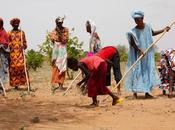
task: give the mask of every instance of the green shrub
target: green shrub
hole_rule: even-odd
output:
[[[45,41],[40,45],[39,46],[39,50],[40,48],[39,52],[45,56],[46,56],[47,60],[50,62],[51,61],[52,53],[53,44],[50,39],[48,33],[47,34],[45,38]]]
[[[77,36],[72,36],[72,34],[74,30],[75,29],[70,30],[72,31],[69,36],[69,38],[67,44],[67,49],[68,57],[73,57],[77,59],[79,59],[86,56],[86,52],[83,50],[82,45],[83,47],[83,42],[80,42]],[[53,44],[50,39],[48,33],[48,31],[45,38],[45,41],[40,45],[39,46],[39,50],[40,48],[39,52],[45,56],[46,56],[46,57],[49,62],[51,61],[52,53]],[[72,71],[67,68],[67,74],[70,80],[71,79],[73,78],[73,71]]]
[[[29,50],[28,49],[26,56],[27,61],[27,65],[29,69],[31,68],[35,71],[38,69],[36,68],[42,67],[42,66],[44,59],[43,55],[38,52],[33,50],[33,49]]]
[[[128,58],[128,53],[127,55],[128,51],[128,48],[124,45],[118,45],[117,48],[119,52],[120,56],[120,62],[126,62]]]

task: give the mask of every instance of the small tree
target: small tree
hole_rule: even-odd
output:
[[[31,67],[34,71],[38,70],[36,69],[43,66],[42,65],[44,60],[42,53],[41,55],[40,52],[35,51],[32,49],[30,50],[28,50],[26,55],[27,63],[29,70]]]
[[[79,42],[79,40],[77,36],[75,36],[71,38],[72,37],[70,37],[67,44],[68,57],[73,57],[77,59],[82,58],[80,57],[85,57],[85,53],[86,54],[84,50],[82,49],[83,43],[84,42]]]
[[[85,52],[82,48],[83,44],[83,42],[80,42],[77,36],[73,36],[72,38],[72,34],[71,32],[67,43],[67,49],[68,57],[73,57],[77,59],[78,59],[85,56],[86,53]],[[51,41],[49,35],[48,37],[48,33],[47,33],[45,41],[40,45],[39,44],[40,52],[47,57],[49,61],[51,61],[52,53],[53,43]],[[67,74],[70,79],[74,77],[73,76],[72,73],[70,76],[69,71],[70,70],[66,69],[68,70],[67,73]],[[74,31],[74,29],[71,30]]]
[[[51,61],[52,53],[53,44],[50,39],[48,33],[47,34],[45,38],[45,41],[40,45],[39,46],[40,50],[38,51],[45,56],[46,56],[47,60],[49,60],[49,63]]]
[[[128,53],[127,55],[128,51],[128,50],[126,46],[124,45],[118,45],[117,48],[119,52],[120,56],[120,61],[122,62],[126,62],[128,58]]]
[[[158,53],[158,48],[155,44],[154,46],[155,52],[154,57],[156,62],[158,62],[159,61],[161,57],[159,51]]]

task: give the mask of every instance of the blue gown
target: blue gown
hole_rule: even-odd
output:
[[[137,64],[130,72],[126,77],[124,83],[125,89],[129,91],[138,93],[145,92],[143,93],[150,92],[152,88],[153,87],[157,85],[160,84],[160,80],[158,74],[155,63],[154,54],[155,51],[154,48],[151,48],[147,53]],[[153,42],[152,33],[152,29],[150,25],[145,24],[145,25],[144,29],[141,29],[133,28],[130,33],[129,31],[127,34],[128,41],[130,46],[129,48],[128,61],[126,65],[126,69],[127,71],[130,67],[137,59],[140,55],[131,45],[130,43],[131,41],[131,36],[132,36],[134,40],[136,45],[143,50],[147,49]]]

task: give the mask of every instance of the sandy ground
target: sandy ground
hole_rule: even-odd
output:
[[[36,72],[30,71],[31,82],[31,86],[37,90],[35,92],[31,92],[30,95],[25,91],[14,91],[12,90],[8,92],[6,98],[0,95],[0,130],[166,130],[175,130],[175,98],[170,99],[165,96],[162,96],[161,91],[156,87],[152,92],[156,99],[144,99],[144,94],[139,94],[139,99],[136,100],[132,99],[132,94],[124,92],[122,87],[122,97],[125,99],[123,103],[118,104],[115,106],[111,106],[111,98],[104,102],[100,102],[100,106],[96,108],[89,108],[88,106],[91,102],[90,98],[78,94],[74,83],[74,88],[65,96],[62,95],[63,91],[56,91],[55,95],[52,95],[50,89],[50,68],[47,66],[45,66]],[[67,87],[71,81],[67,79],[65,83],[65,87]],[[101,101],[105,96],[100,96],[97,98]]]

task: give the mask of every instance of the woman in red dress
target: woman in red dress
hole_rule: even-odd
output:
[[[119,102],[119,98],[112,93],[105,85],[106,81],[107,63],[103,59],[98,56],[90,56],[92,57],[87,57],[82,59],[79,61],[73,58],[68,58],[68,67],[76,71],[77,71],[79,67],[85,75],[85,77],[76,85],[86,85],[87,83],[88,95],[90,97],[91,97],[93,102],[92,102],[91,106],[95,106],[94,107],[98,106],[97,96],[99,95],[103,95],[108,94],[112,97],[113,101],[112,100],[112,105],[114,105]]]

